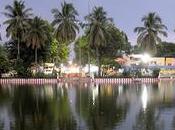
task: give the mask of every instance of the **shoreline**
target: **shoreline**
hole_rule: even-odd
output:
[[[175,78],[95,78],[94,80],[90,78],[66,78],[62,79],[50,78],[4,78],[0,79],[0,84],[17,84],[26,85],[24,84],[33,85],[37,85],[50,84],[67,83],[88,83],[105,84],[124,84],[141,83],[156,83],[162,81],[175,81]]]

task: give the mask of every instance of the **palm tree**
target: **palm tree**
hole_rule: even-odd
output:
[[[156,44],[160,42],[161,42],[161,40],[159,36],[159,35],[163,35],[163,36],[167,37],[167,33],[164,31],[168,29],[167,28],[162,22],[161,18],[154,12],[153,13],[149,13],[148,15],[143,17],[141,21],[145,24],[144,25],[143,27],[137,27],[134,29],[134,33],[135,32],[139,35],[137,41],[138,45],[143,49],[146,51],[153,53],[156,53]]]
[[[50,37],[50,33],[49,28],[46,22],[40,18],[39,17],[35,17],[29,24],[29,28],[26,34],[25,39],[27,43],[27,46],[31,46],[33,50],[34,48],[35,50],[35,63],[37,63],[37,50],[46,43],[47,39],[48,41]]]
[[[76,10],[71,3],[67,3],[65,2],[61,4],[62,9],[60,10],[56,9],[52,9],[52,14],[54,15],[54,19],[52,23],[55,28],[55,29],[54,33],[58,41],[65,43],[68,45],[71,42],[75,40],[78,30],[79,32],[78,21],[76,17],[78,16],[78,14]]]
[[[98,76],[99,74],[99,77],[101,72],[100,55],[100,51],[99,53],[100,48],[106,45],[108,37],[109,37],[109,33],[107,28],[110,22],[112,22],[112,20],[111,18],[107,18],[107,14],[104,10],[103,7],[95,7],[91,13],[85,17],[85,19],[87,22],[87,33],[88,41],[90,46],[95,49],[97,59],[97,63],[99,70]]]
[[[11,5],[7,5],[5,8],[5,10],[8,11],[3,13],[7,18],[7,20],[3,23],[7,25],[6,32],[7,30],[7,37],[11,37],[12,40],[17,40],[17,48],[18,52],[17,55],[17,59],[21,58],[20,57],[20,42],[21,42],[25,32],[28,25],[28,20],[29,22],[31,15],[32,17],[32,12],[31,14],[32,9],[30,8],[26,8],[26,7],[23,1],[20,1],[14,0],[12,7]]]

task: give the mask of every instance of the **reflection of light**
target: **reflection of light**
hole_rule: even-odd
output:
[[[121,85],[119,85],[118,88],[119,95],[121,95],[123,91],[123,86]]]
[[[100,86],[94,86],[96,87],[92,87],[92,94],[93,104],[94,106],[95,100],[95,99],[98,95],[98,87]]]
[[[144,111],[146,109],[148,100],[148,96],[147,87],[145,85],[142,92],[142,98],[141,96],[142,100],[142,104]]]
[[[68,88],[68,84],[66,82],[65,84],[65,88]]]
[[[47,85],[49,86],[46,85],[44,89],[45,91],[46,96],[52,98],[53,98],[54,92],[52,86]]]

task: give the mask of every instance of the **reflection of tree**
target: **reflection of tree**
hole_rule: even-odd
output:
[[[116,104],[116,100],[118,97],[118,91],[114,90],[117,89],[117,88],[109,86],[103,87],[105,86],[99,86],[98,89],[98,94],[94,102],[93,99],[92,93],[90,89],[94,87],[84,88],[85,87],[79,88],[77,90],[77,97],[76,101],[77,111],[81,113],[81,115],[86,121],[88,125],[90,130],[100,130],[113,129],[117,123],[118,123],[124,118],[125,118],[127,110],[127,103],[121,106],[121,105]]]
[[[159,112],[157,113],[154,105],[150,104],[149,104],[145,110],[144,112],[144,110],[140,110],[140,111],[137,116],[136,119],[136,123],[137,124],[133,125],[133,130],[161,130],[163,129],[163,125],[162,127],[163,124],[160,124],[160,114]]]
[[[18,130],[24,129],[27,130],[50,130],[54,129],[67,130],[74,130],[75,128],[75,124],[72,120],[71,112],[70,111],[69,104],[67,96],[67,90],[63,88],[63,92],[62,94],[59,90],[56,97],[56,95],[53,95],[53,99],[52,99],[46,96],[47,91],[43,93],[44,87],[39,87],[23,86],[21,87],[17,87],[15,88],[13,101],[12,108],[13,111],[15,116],[15,122],[14,126],[12,126],[13,129]]]
[[[15,124],[14,129],[18,130],[25,129],[34,129],[35,127],[39,128],[43,125],[39,124],[42,123],[44,124],[44,115],[41,114],[47,114],[46,110],[47,110],[48,105],[47,105],[46,101],[35,98],[34,92],[34,88],[29,86],[22,86],[20,87],[16,87],[14,91],[14,96],[12,102],[12,109],[14,113],[15,119]],[[40,106],[38,108],[38,110],[36,106]]]
[[[0,130],[3,130],[4,126],[4,124],[1,120],[0,122]]]
[[[4,89],[2,85],[0,85],[0,104],[8,100],[9,100],[9,91],[7,87],[5,90],[5,87]]]
[[[175,129],[175,115],[173,118],[172,124],[172,128]]]
[[[51,106],[50,107],[53,115],[52,115],[54,119],[55,124],[57,124],[58,128],[61,130],[74,130],[76,129],[76,125],[75,120],[74,120],[70,109],[70,105],[68,95],[67,89],[65,87],[61,87],[56,94],[57,94],[57,98],[54,98],[50,103]]]
[[[139,93],[143,95],[139,95],[142,97],[142,101],[143,105],[138,114],[136,117],[136,122],[134,126],[133,124],[133,130],[161,130],[163,128],[160,123],[160,110],[155,108],[157,108],[156,97],[156,95],[159,93],[158,84],[151,84],[151,86],[143,84],[143,87]],[[148,100],[147,97],[149,97],[149,101],[146,100]],[[144,106],[144,103],[146,103],[146,106]],[[146,93],[145,91],[146,88]]]

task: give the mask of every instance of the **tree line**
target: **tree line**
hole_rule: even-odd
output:
[[[11,67],[18,66],[15,68],[20,68],[19,70],[25,70],[33,64],[37,65],[39,63],[47,62],[51,62],[60,63],[66,61],[69,53],[68,47],[70,43],[75,42],[75,48],[76,56],[75,60],[81,65],[89,63],[94,63],[99,66],[99,71],[102,65],[106,65],[110,64],[115,65],[114,59],[123,52],[126,53],[130,53],[136,50],[149,52],[154,55],[157,53],[157,45],[161,42],[160,35],[167,36],[166,32],[167,28],[162,22],[161,18],[155,13],[150,13],[142,18],[143,26],[141,27],[137,27],[133,30],[138,34],[138,44],[137,49],[131,49],[131,45],[128,41],[127,35],[122,31],[118,28],[115,25],[112,18],[108,17],[107,13],[103,7],[94,7],[88,15],[84,17],[84,23],[78,19],[78,12],[72,3],[67,3],[65,2],[61,3],[61,8],[52,9],[51,13],[53,17],[53,21],[50,23],[49,21],[45,20],[40,17],[34,15],[31,8],[27,8],[24,1],[20,1],[14,0],[13,4],[5,6],[3,14],[7,18],[3,24],[7,26],[6,31],[6,36],[8,37],[9,41],[5,43],[4,48],[0,50],[7,50],[7,57],[2,57],[9,61],[14,65]],[[0,73],[4,72],[3,65],[1,65],[0,70],[3,70]],[[5,54],[1,51],[0,56]],[[22,69],[19,67],[24,67]]]

